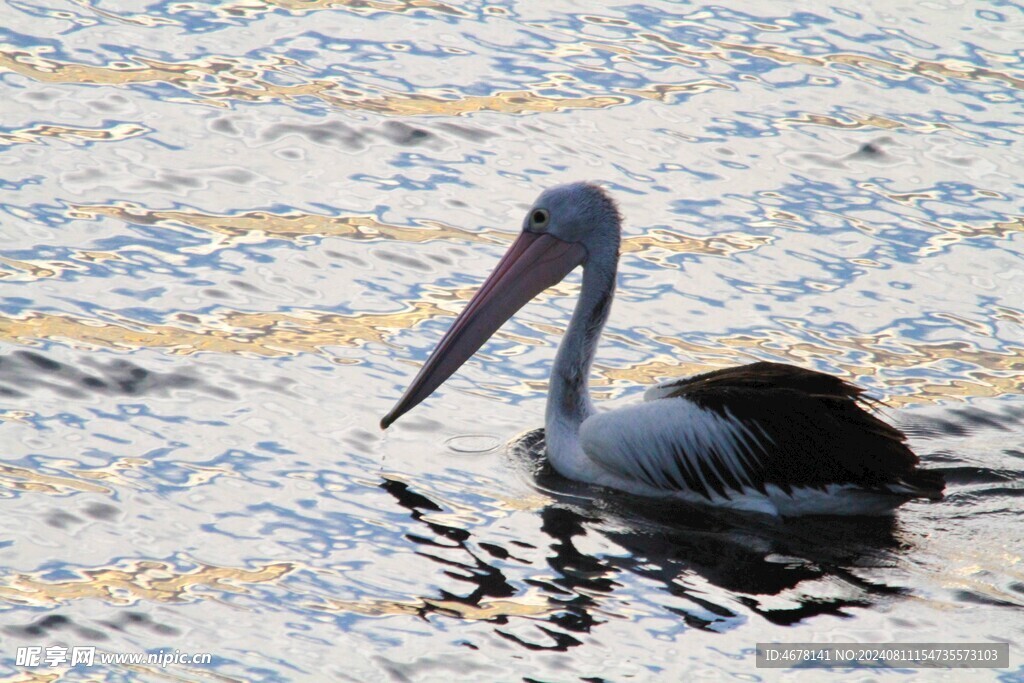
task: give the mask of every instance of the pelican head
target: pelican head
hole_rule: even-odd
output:
[[[598,186],[588,183],[579,182],[554,187],[544,191],[537,199],[524,217],[522,227],[523,232],[546,234],[565,242],[582,244],[589,254],[598,260],[610,253],[617,260],[621,219],[615,201]],[[584,266],[592,259],[584,260]]]
[[[401,399],[380,422],[384,430],[402,415],[424,400],[473,355],[500,326],[537,294],[560,281],[578,266],[583,265],[585,269],[598,268],[614,273],[618,255],[621,219],[614,201],[598,186],[587,183],[574,183],[550,188],[541,194],[524,217],[521,233],[435,349]]]

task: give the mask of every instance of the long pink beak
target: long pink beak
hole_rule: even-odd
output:
[[[381,421],[381,428],[386,429],[401,416],[427,398],[467,360],[516,312],[540,292],[557,283],[585,260],[587,252],[581,244],[567,242],[546,234],[523,232],[513,244],[493,272],[456,320],[424,365],[401,399]]]

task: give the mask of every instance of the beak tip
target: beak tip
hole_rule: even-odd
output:
[[[381,419],[379,424],[382,431],[385,431],[400,417],[401,413],[399,413],[395,410],[392,410]]]

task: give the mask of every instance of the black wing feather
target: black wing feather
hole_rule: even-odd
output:
[[[907,445],[903,433],[868,411],[878,404],[864,395],[863,390],[837,377],[784,364],[760,362],[744,366],[713,371],[662,385],[658,389],[659,398],[681,397],[722,416],[739,420],[750,432],[766,437],[755,444],[747,443],[757,457],[747,458],[759,489],[765,484],[775,484],[788,493],[794,487],[823,488],[829,484],[848,483],[871,489],[887,490],[891,484],[914,489],[911,495],[940,498],[944,485],[941,475],[919,469],[919,459]],[[729,488],[739,488],[725,474],[730,469],[721,463],[713,463],[720,477],[707,472],[709,483],[722,477]]]

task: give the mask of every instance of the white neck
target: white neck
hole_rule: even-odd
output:
[[[579,429],[584,420],[595,412],[589,392],[588,379],[602,329],[608,316],[615,289],[616,275],[614,263],[611,268],[588,264],[584,268],[581,292],[569,325],[559,347],[550,378],[546,417],[546,442],[548,459],[554,468],[565,477],[581,481],[597,481],[600,477],[600,468],[586,456],[579,444]]]

